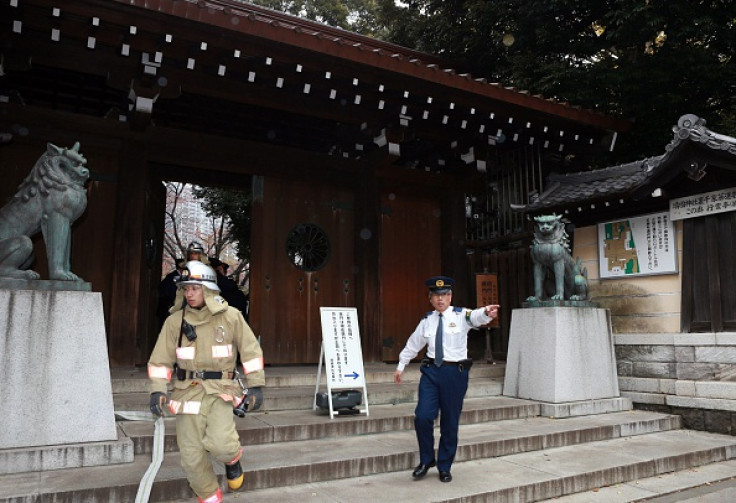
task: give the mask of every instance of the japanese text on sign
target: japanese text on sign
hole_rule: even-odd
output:
[[[673,273],[677,271],[677,258],[673,223],[667,212],[659,213],[599,224],[599,255],[600,277],[605,278],[639,275]]]
[[[493,273],[486,273],[484,274],[476,274],[476,288],[477,306],[485,306],[499,303],[498,280],[497,274]],[[499,327],[499,320],[497,316],[486,326],[493,327]]]
[[[736,188],[732,188],[680,198],[670,200],[670,215],[672,220],[678,220],[690,218],[699,217],[736,210]]]
[[[330,387],[333,389],[361,387],[365,385],[362,354],[357,317],[357,310],[353,308],[330,308],[320,307],[326,372]]]

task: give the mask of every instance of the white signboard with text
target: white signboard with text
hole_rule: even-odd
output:
[[[672,220],[678,220],[699,217],[736,210],[736,188],[730,188],[721,190],[674,199],[670,199],[670,215]]]
[[[667,211],[598,224],[600,278],[630,277],[643,275],[677,273],[677,255],[674,225]]]
[[[321,307],[320,310],[323,341],[317,379],[317,388],[314,393],[318,393],[322,372],[321,368],[324,362],[326,376],[327,392],[330,402],[330,415],[333,416],[332,403],[332,390],[362,389],[365,409],[360,411],[368,414],[367,394],[357,312],[357,308],[329,307]]]

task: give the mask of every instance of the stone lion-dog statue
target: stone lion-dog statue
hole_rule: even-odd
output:
[[[550,300],[557,301],[568,300],[583,301],[587,299],[587,269],[581,269],[581,259],[574,260],[570,252],[569,237],[561,220],[562,216],[553,214],[534,217],[535,224],[534,239],[531,249],[531,254],[534,264],[534,296],[527,298],[527,301]]]
[[[41,278],[38,273],[29,269],[35,257],[31,237],[41,231],[45,243],[50,280],[84,281],[70,270],[71,228],[73,223],[86,209],[87,202],[85,184],[89,177],[89,171],[85,166],[87,160],[79,152],[79,141],[71,149],[61,148],[49,143],[46,151],[38,160],[15,194],[6,205],[0,208],[0,277],[34,280]]]

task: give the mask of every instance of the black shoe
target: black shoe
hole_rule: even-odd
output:
[[[440,471],[439,474],[439,478],[441,482],[451,482],[452,480],[452,476],[450,472],[448,471]]]
[[[423,477],[427,474],[428,470],[436,465],[436,461],[432,460],[429,464],[420,464],[416,467],[412,473],[412,478],[419,479]]]

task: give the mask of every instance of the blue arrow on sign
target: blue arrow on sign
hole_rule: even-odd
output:
[[[347,374],[343,376],[348,377],[352,377],[354,380],[358,378],[359,376],[359,374],[358,373],[354,371],[352,374]]]

